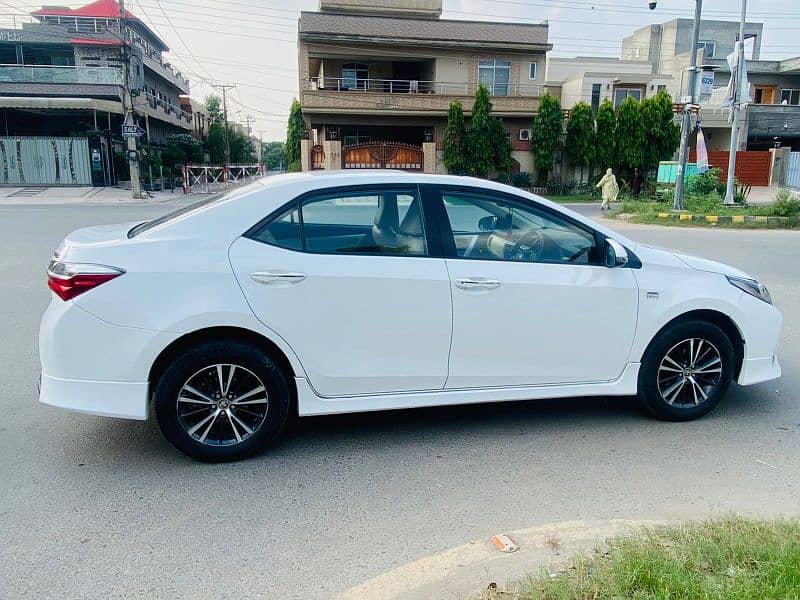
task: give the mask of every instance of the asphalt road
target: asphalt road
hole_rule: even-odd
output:
[[[180,455],[161,438],[155,424],[81,416],[39,405],[36,400],[38,322],[48,300],[43,270],[55,246],[66,233],[81,226],[145,218],[165,211],[165,206],[0,207],[0,382],[0,598],[326,598],[399,565],[495,533],[571,519],[684,519],[735,511],[771,515],[800,513],[800,355],[797,348],[800,329],[800,235],[796,232],[734,231],[614,225],[633,238],[732,263],[763,279],[787,317],[781,355],[785,375],[781,380],[749,388],[734,388],[718,409],[703,420],[684,424],[660,423],[640,414],[630,400],[601,398],[542,401],[302,420],[279,446],[241,464],[203,465]],[[598,213],[597,207],[583,206],[581,212]]]

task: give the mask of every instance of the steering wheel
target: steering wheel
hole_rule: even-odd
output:
[[[523,234],[508,253],[508,259],[513,260],[531,262],[535,262],[543,250],[545,242],[544,237],[539,231],[532,229]]]

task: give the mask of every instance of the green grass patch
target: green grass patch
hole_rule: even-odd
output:
[[[741,600],[800,599],[800,520],[765,521],[730,517],[703,523],[647,531],[611,540],[607,548],[599,548],[588,554],[574,558],[559,572],[552,575],[544,571],[509,591],[490,591],[483,595],[486,600],[612,600],[624,599],[647,600]]]
[[[568,195],[547,195],[546,198],[554,202],[561,203],[584,203],[601,202],[600,196],[589,194],[570,194]]]

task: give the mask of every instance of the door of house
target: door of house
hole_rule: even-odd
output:
[[[800,152],[792,152],[789,156],[786,181],[788,186],[798,190],[800,190]]]
[[[423,169],[423,152],[421,147],[412,145],[395,143],[379,142],[344,147],[344,169],[368,169],[372,168],[383,169],[392,169],[418,171]]]
[[[753,97],[754,104],[774,104],[776,97],[776,86],[755,86]]]

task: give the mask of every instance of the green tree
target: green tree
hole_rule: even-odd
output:
[[[279,170],[286,169],[288,163],[285,150],[285,142],[268,142],[263,144],[262,149],[262,159],[268,170]]]
[[[584,168],[592,165],[595,159],[596,145],[594,116],[590,106],[584,102],[579,102],[572,109],[568,120],[565,147],[566,157],[570,164],[580,167],[580,182],[583,183]]]
[[[289,116],[287,130],[286,153],[290,171],[299,171],[301,167],[301,140],[305,131],[305,125],[299,101],[295,99],[292,103]]]
[[[444,150],[444,162],[449,173],[461,175],[467,172],[465,139],[466,135],[463,108],[460,102],[455,101],[450,104],[448,114],[448,118],[443,140]]]
[[[622,171],[626,171],[630,174],[634,169],[642,167],[644,163],[644,148],[646,144],[644,126],[641,113],[639,101],[629,96],[623,102],[618,113],[615,143],[615,150],[616,164]]]
[[[223,164],[225,159],[224,153],[225,143],[224,116],[221,106],[221,97],[214,95],[208,95],[203,102],[209,123],[207,138],[207,144],[210,162],[213,164]]]
[[[231,164],[251,164],[256,162],[255,149],[252,138],[244,133],[239,127],[229,127],[229,136],[230,158]]]
[[[466,136],[466,153],[467,161],[466,168],[468,173],[475,176],[486,177],[495,167],[495,152],[493,147],[494,135],[491,112],[492,106],[488,89],[481,84],[476,91],[471,120],[471,127]]]
[[[538,181],[543,184],[547,182],[550,172],[554,169],[554,164],[556,147],[562,133],[563,123],[563,115],[558,99],[548,93],[541,98],[538,114],[534,119],[531,137],[531,144],[533,151]]]
[[[511,165],[511,145],[501,120],[491,114],[492,106],[488,89],[481,84],[476,92],[472,113],[471,126],[465,137],[464,151],[465,161],[464,169],[466,173],[476,176],[486,177],[495,172],[507,179],[507,172]]]
[[[614,165],[616,130],[617,125],[615,112],[613,104],[609,100],[605,100],[599,107],[596,117],[596,142],[595,163],[602,171]]]
[[[640,109],[644,130],[644,137],[646,141],[644,148],[643,167],[649,171],[656,169],[660,161],[672,159],[680,144],[680,127],[675,123],[672,98],[666,91],[662,90],[655,95],[642,101]]]

